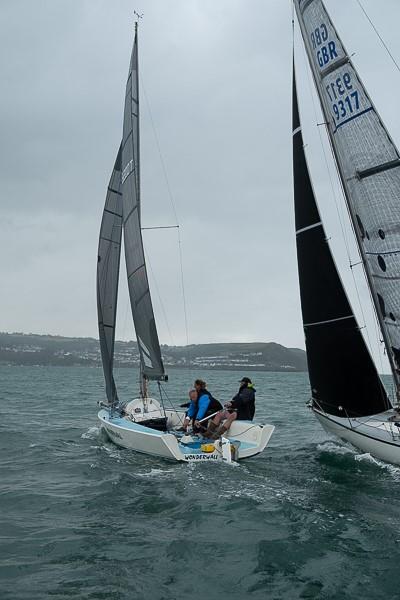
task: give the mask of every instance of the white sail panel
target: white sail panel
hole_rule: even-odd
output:
[[[394,372],[400,365],[400,167],[399,154],[342,44],[321,0],[296,0],[296,8],[309,59],[327,123],[329,133],[343,183],[350,211],[385,341]]]

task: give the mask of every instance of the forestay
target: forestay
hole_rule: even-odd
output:
[[[344,48],[321,0],[295,0],[295,6],[324,114],[354,227],[383,335],[395,377],[398,381],[397,369],[400,365],[400,265],[399,259],[400,245],[400,165],[399,154],[368,95],[349,57]]]
[[[140,208],[140,168],[139,145],[139,94],[138,69],[137,27],[135,37],[126,89],[123,131],[122,154],[122,173],[121,177],[123,214],[124,242],[130,300],[140,356],[142,373],[147,379],[162,379],[164,375],[164,370],[151,300],[145,261],[141,229]]]
[[[121,248],[122,220],[121,175],[121,146],[120,146],[107,191],[100,232],[98,252],[97,275],[97,299],[99,334],[102,361],[106,385],[107,400],[110,405],[116,404],[118,400],[113,374],[113,365],[118,284]]]

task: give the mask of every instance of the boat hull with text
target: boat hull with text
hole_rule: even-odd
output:
[[[165,395],[161,384],[167,381],[151,298],[142,234],[141,208],[139,111],[140,99],[139,88],[138,27],[136,23],[125,96],[122,138],[107,190],[100,230],[97,263],[97,303],[100,346],[107,399],[98,415],[101,427],[116,445],[142,453],[178,461],[221,461],[230,462],[256,455],[266,447],[274,429],[272,425],[261,425],[243,421],[235,423],[229,428],[229,437],[225,435],[212,443],[196,435],[186,435],[181,431],[185,414],[174,409],[166,410],[163,401]],[[120,400],[114,376],[114,355],[119,278],[122,241],[125,251],[125,262],[131,311],[136,334],[140,373],[140,397],[126,403]],[[157,382],[160,395],[160,403],[150,396],[149,382]]]
[[[393,398],[400,399],[400,264],[398,259],[400,244],[400,154],[369,95],[327,11],[323,0],[294,0],[295,13],[324,119],[324,124],[343,197],[375,315],[379,341],[383,346],[392,374]],[[330,246],[329,239],[318,205],[308,166],[298,103],[295,72],[293,68],[292,108],[294,199],[299,285],[313,412],[326,431],[379,459],[400,465],[400,437],[397,425],[399,416],[385,387],[348,296]]]
[[[122,415],[106,408],[99,410],[98,417],[102,429],[113,443],[121,447],[154,456],[182,462],[205,461],[225,461],[220,441],[211,442],[215,449],[211,452],[202,451],[202,445],[210,445],[210,441],[196,436],[186,436],[187,441],[182,443],[183,436],[176,433],[176,429],[183,424],[185,413],[173,410],[161,410],[156,400],[152,400],[153,407],[150,414],[154,418],[165,415],[167,419],[167,428],[165,432],[148,427],[141,422],[147,422],[149,413],[141,413],[137,416],[130,410]],[[224,440],[228,440],[232,447],[234,461],[252,457],[263,451],[267,445],[274,430],[274,425],[260,424],[248,421],[237,421],[232,424],[228,433],[224,435]],[[140,406],[141,400],[137,399],[132,402],[136,409]]]

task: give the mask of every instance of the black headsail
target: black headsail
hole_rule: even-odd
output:
[[[336,268],[327,240],[315,199],[304,152],[297,98],[295,78],[293,69],[293,160],[295,219],[300,293],[310,382],[314,404],[330,414],[340,416],[366,416],[387,410],[390,406],[387,396],[359,328]]]
[[[122,173],[121,177],[125,257],[127,270],[129,293],[141,362],[141,371],[144,379],[162,380],[165,376],[150,294],[143,247],[140,212],[140,178],[139,135],[139,92],[138,67],[137,24],[126,89],[122,149]]]
[[[116,314],[121,248],[122,220],[121,173],[121,147],[120,147],[108,187],[100,231],[98,251],[97,276],[97,299],[99,334],[103,368],[106,384],[106,391],[108,403],[112,406],[118,402],[117,393],[113,375],[113,366]]]

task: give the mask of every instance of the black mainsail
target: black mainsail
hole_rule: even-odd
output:
[[[113,367],[116,315],[121,248],[122,224],[121,166],[121,146],[120,146],[108,187],[101,225],[99,238],[97,272],[97,300],[99,335],[102,361],[106,385],[107,400],[110,405],[115,405],[118,401],[117,393],[113,375]]]
[[[317,206],[305,157],[298,106],[295,78],[293,68],[293,158],[294,192],[296,238],[301,302],[310,381],[314,406],[332,415],[341,416],[365,416],[378,413],[388,409],[390,405],[385,391],[365,343],[336,268],[328,243]]]
[[[165,379],[165,375],[150,293],[145,261],[141,228],[140,207],[139,95],[138,70],[137,23],[126,88],[123,128],[123,137],[108,189],[100,232],[97,274],[97,297],[100,343],[108,403],[113,406],[118,400],[113,374],[114,345],[122,230],[123,234],[130,301],[140,356],[142,381],[141,389],[143,397],[147,395],[145,381],[149,379],[158,380]]]
[[[327,125],[327,129],[357,241],[395,382],[399,391],[400,345],[400,160],[399,153],[383,123],[333,25],[322,0],[295,0],[295,7],[313,76]]]

